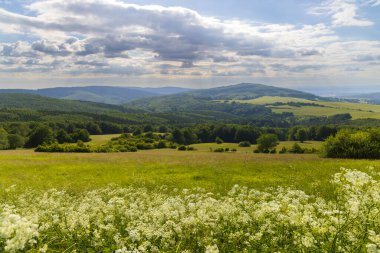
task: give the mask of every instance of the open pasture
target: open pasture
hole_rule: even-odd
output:
[[[321,194],[327,196],[331,193],[331,185],[328,183],[334,173],[338,172],[341,167],[364,170],[370,166],[380,170],[380,161],[370,160],[351,160],[323,159],[314,154],[310,155],[280,154],[255,154],[251,152],[222,153],[206,152],[206,147],[203,153],[198,145],[198,151],[156,150],[140,151],[133,153],[82,154],[78,153],[36,153],[31,150],[0,151],[0,187],[4,189],[15,184],[19,188],[48,189],[52,188],[65,189],[74,193],[106,186],[110,184],[116,184],[122,186],[137,186],[152,189],[165,185],[169,187],[179,189],[201,187],[216,193],[225,193],[236,184],[253,188],[262,189],[281,186],[292,187],[303,190],[309,193]]]
[[[317,101],[304,99],[285,97],[277,97],[266,96],[255,99],[249,100],[232,100],[240,103],[248,103],[262,105],[267,105],[267,107],[278,113],[287,112],[291,112],[298,116],[330,116],[338,114],[346,113],[350,113],[353,119],[362,119],[369,118],[380,119],[380,105],[368,104],[362,103],[340,102],[333,102]],[[301,103],[317,104],[322,106],[314,106],[310,105],[306,106],[275,105],[269,104],[278,103],[286,103],[290,102]]]

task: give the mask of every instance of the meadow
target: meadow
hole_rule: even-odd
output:
[[[291,112],[298,116],[330,116],[343,113],[350,113],[353,119],[365,119],[367,118],[380,119],[380,105],[362,103],[340,102],[334,102],[318,101],[303,99],[287,97],[279,97],[266,96],[255,99],[247,100],[232,100],[240,103],[247,103],[261,105],[267,105],[267,107],[272,109],[273,112],[281,113],[284,112]],[[299,106],[301,107],[286,105],[269,105],[277,102],[282,103],[294,102],[299,103],[311,103],[320,105],[322,106]]]
[[[84,154],[80,153],[37,153],[30,150],[0,151],[0,188],[4,189],[13,185],[22,191],[26,188],[44,190],[55,188],[77,193],[102,187],[113,184],[125,187],[129,186],[142,187],[153,190],[164,185],[173,189],[189,189],[200,187],[210,192],[225,194],[236,184],[257,189],[265,189],[269,187],[291,187],[302,190],[308,193],[330,197],[331,191],[329,181],[334,173],[338,172],[341,167],[365,170],[370,167],[380,170],[380,161],[374,160],[354,160],[324,159],[315,154],[256,154],[252,152],[253,148],[238,148],[237,153],[217,153],[208,151],[209,146],[220,146],[216,144],[196,144],[198,151],[180,151],[169,149],[140,151],[133,153]],[[220,144],[227,146],[233,144]]]
[[[122,153],[40,153],[25,149],[0,151],[0,252],[110,252],[125,253],[156,252],[203,252],[208,253],[227,252],[354,252],[376,252],[380,244],[378,215],[380,208],[380,184],[377,180],[380,174],[380,160],[324,159],[315,154],[262,154],[252,153],[256,146],[240,147],[235,143],[204,143],[191,145],[195,151],[179,151],[175,149],[159,149]],[[90,146],[104,144],[116,135],[91,136]],[[304,148],[321,149],[321,141],[298,143]],[[277,149],[290,148],[295,141],[280,142]],[[217,153],[210,151],[218,148],[236,149],[236,152]]]
[[[105,252],[128,253],[151,252],[203,252],[207,253],[250,252],[376,252],[380,245],[380,225],[378,218],[380,207],[380,184],[379,180],[380,161],[323,159],[314,154],[305,155],[283,154],[255,154],[251,152],[219,153],[204,151],[181,151],[167,149],[142,151],[134,153],[82,154],[36,153],[30,150],[0,151],[0,251],[11,252]]]

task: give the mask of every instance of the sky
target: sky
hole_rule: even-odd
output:
[[[207,88],[244,82],[259,83],[303,90],[327,95],[380,91],[380,0],[238,0],[159,0],[153,1],[89,0],[0,0],[0,88],[41,88],[45,87],[102,85],[151,87],[174,86],[196,88]]]

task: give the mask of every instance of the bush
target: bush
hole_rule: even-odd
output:
[[[220,138],[220,137],[216,137],[215,142],[217,144],[221,144],[225,142]]]
[[[264,153],[268,153],[278,145],[278,139],[277,135],[273,134],[263,134],[257,139],[258,147],[258,151]]]
[[[25,146],[29,148],[33,148],[43,144],[49,144],[54,142],[54,138],[52,130],[49,127],[45,126],[39,126],[35,128],[30,135],[28,140],[25,145]]]
[[[279,154],[283,154],[287,153],[287,151],[286,147],[282,147],[282,148],[279,152]]]
[[[167,148],[167,146],[166,141],[160,141],[154,146],[159,149],[166,148]]]
[[[225,151],[224,148],[218,148],[214,149],[214,152],[224,152]]]
[[[239,147],[251,147],[251,143],[248,141],[243,141],[239,143]]]
[[[341,158],[364,159],[380,159],[380,129],[370,129],[366,131],[361,130],[355,132],[351,130],[342,130],[337,133],[335,137],[331,136],[327,138],[323,146],[323,156],[330,158]]]
[[[235,148],[231,149],[231,152],[236,152],[237,150],[238,149]]]
[[[178,147],[178,151],[186,151],[187,149],[187,147],[183,145],[182,145]]]
[[[289,151],[291,153],[297,154],[301,154],[305,153],[305,151],[298,143],[294,143],[292,147]]]

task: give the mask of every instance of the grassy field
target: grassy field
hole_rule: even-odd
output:
[[[368,104],[360,103],[338,102],[329,102],[315,101],[303,99],[286,97],[273,97],[268,96],[250,100],[233,100],[241,103],[250,103],[255,104],[266,105],[274,111],[279,113],[284,112],[291,112],[298,116],[329,116],[337,114],[346,113],[350,113],[354,119],[371,118],[380,119],[380,105]],[[325,107],[315,106],[306,106],[298,107],[286,105],[280,105],[278,106],[268,105],[277,102],[285,103],[290,102],[312,103],[317,104],[324,106]]]
[[[181,189],[186,188],[201,187],[213,192],[224,193],[236,184],[262,189],[269,187],[289,186],[304,190],[309,193],[320,193],[324,195],[329,195],[331,191],[329,181],[332,175],[342,167],[364,170],[370,165],[380,170],[380,161],[358,160],[337,160],[320,158],[316,155],[272,154],[255,154],[251,152],[223,153],[192,151],[165,150],[157,150],[141,151],[134,153],[77,154],[36,153],[30,150],[0,151],[0,188],[5,188],[15,184],[20,188],[48,189],[52,188],[65,189],[71,192],[75,192],[102,187],[112,183],[124,186],[142,186],[152,189],[164,185]]]
[[[110,140],[113,138],[119,137],[121,135],[119,134],[110,134],[106,135],[91,135],[91,141],[87,144],[94,145],[100,145],[105,144]]]
[[[236,149],[238,153],[239,152],[249,153],[253,152],[253,150],[257,149],[257,145],[253,145],[250,147],[240,147],[239,148],[238,143],[225,143],[221,144],[211,143],[203,143],[199,144],[194,144],[190,146],[194,147],[197,151],[209,152],[217,148],[223,148]],[[276,147],[277,151],[281,150],[284,146],[286,149],[290,149],[294,144],[294,143],[298,143],[302,148],[306,148],[310,149],[314,148],[318,150],[320,150],[323,142],[315,141],[309,141],[302,143],[294,141],[283,141]]]

